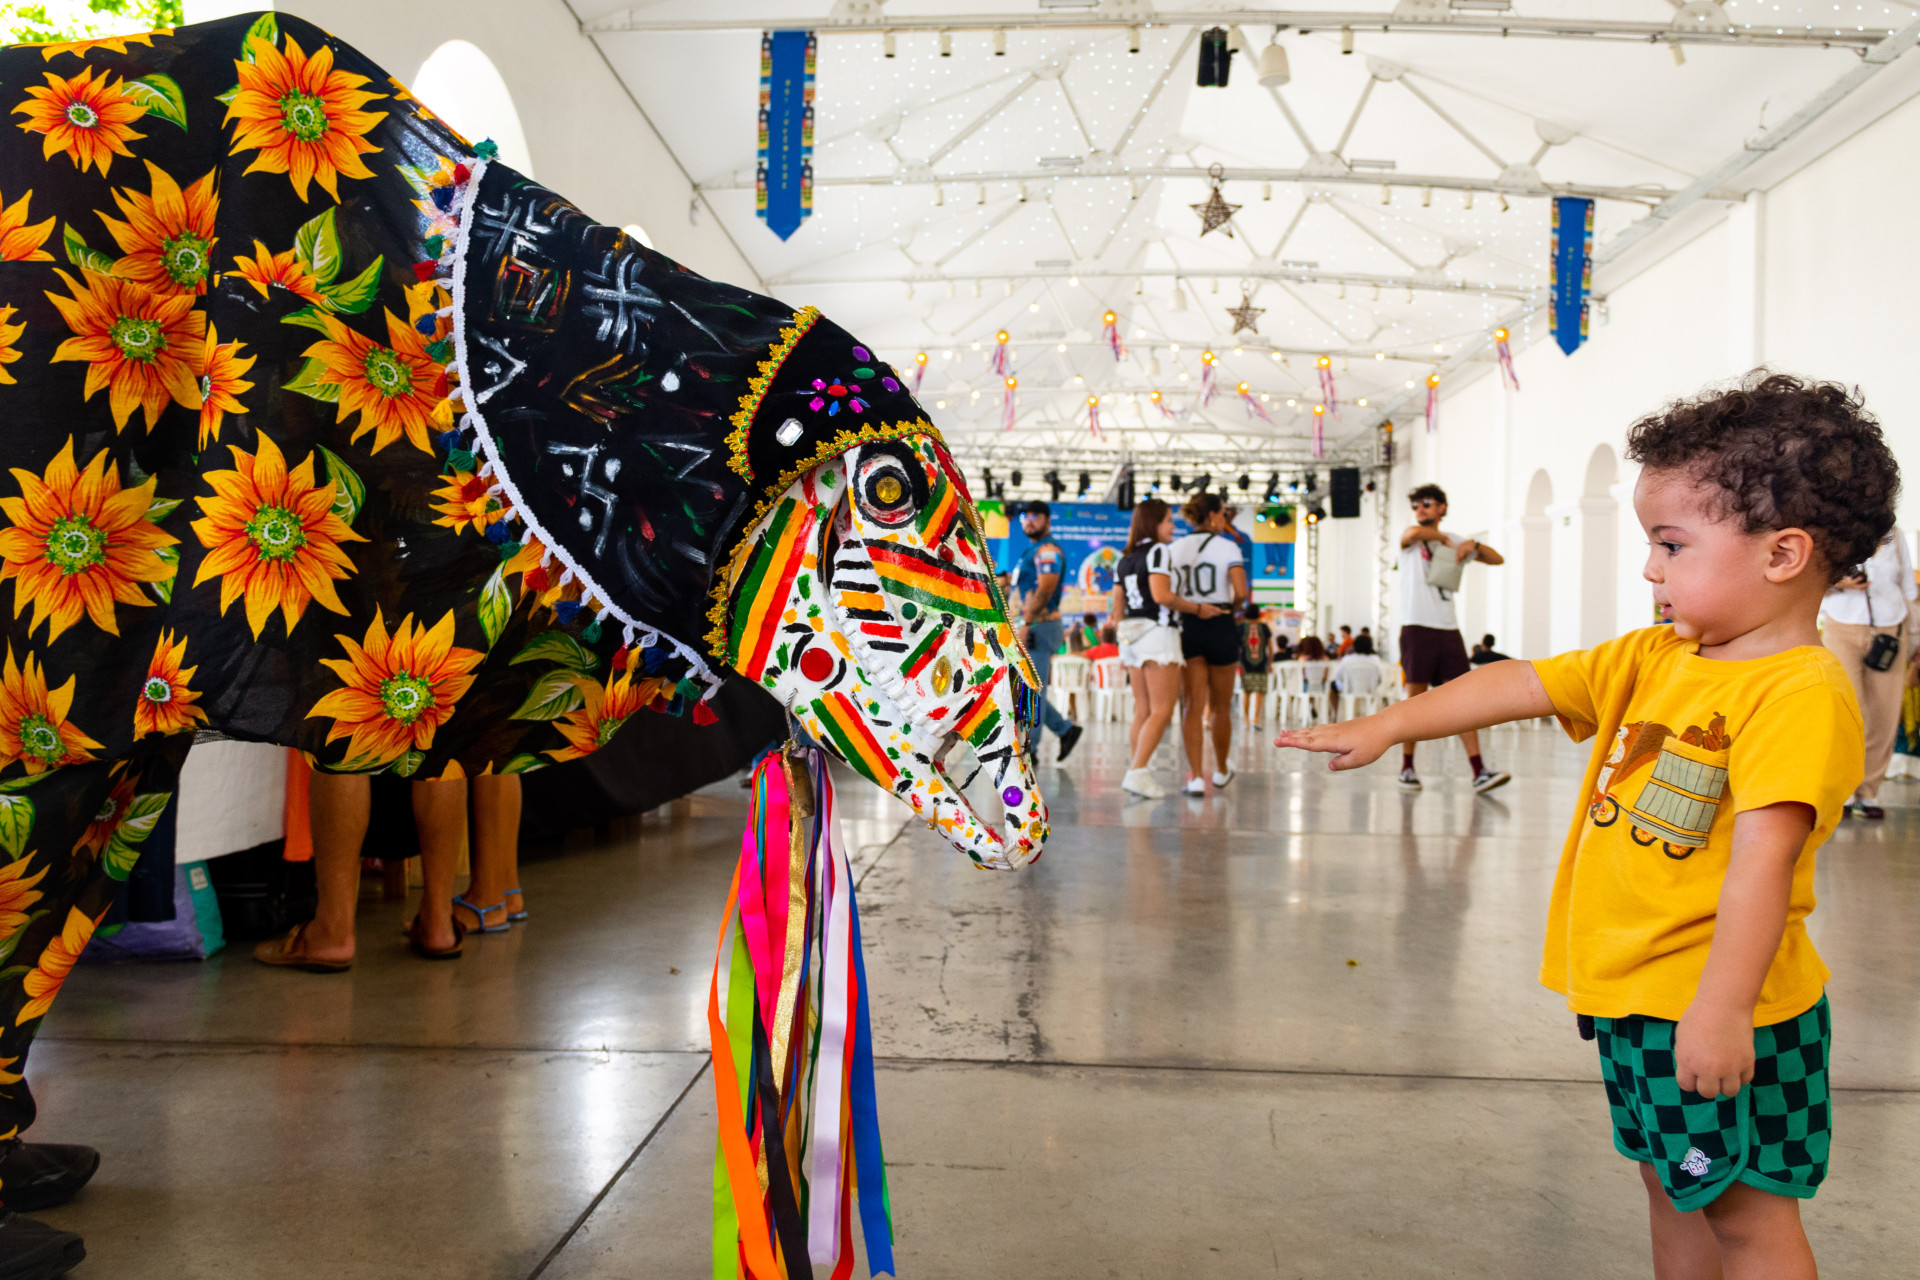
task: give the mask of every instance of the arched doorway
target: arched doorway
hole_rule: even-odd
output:
[[[505,82],[487,55],[469,41],[455,39],[442,44],[423,62],[410,87],[416,97],[472,143],[490,137],[498,147],[499,160],[529,177],[534,177],[533,163],[520,120]]]
[[[1580,503],[1581,533],[1579,642],[1582,647],[1591,647],[1614,637],[1617,632],[1617,584],[1618,502],[1611,492],[1618,479],[1617,459],[1610,445],[1597,445],[1588,462]]]
[[[1548,656],[1551,649],[1550,635],[1552,612],[1552,523],[1547,509],[1553,503],[1552,483],[1546,471],[1541,469],[1535,472],[1529,484],[1522,521],[1522,566],[1523,582],[1519,657],[1536,658]]]

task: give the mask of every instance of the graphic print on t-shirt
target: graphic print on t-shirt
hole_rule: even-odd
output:
[[[1658,842],[1667,857],[1682,861],[1705,844],[1727,784],[1731,739],[1726,732],[1726,716],[1715,714],[1704,729],[1693,724],[1680,734],[1654,721],[1621,724],[1611,751],[1598,774],[1588,813],[1596,827],[1612,826],[1625,813],[1630,823],[1629,834],[1635,844],[1648,847]],[[1620,798],[1634,789],[1630,781],[1646,771],[1631,802]]]

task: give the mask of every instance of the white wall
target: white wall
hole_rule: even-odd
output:
[[[603,224],[640,224],[660,252],[707,276],[764,292],[764,285],[704,204],[695,222],[688,215],[694,192],[685,172],[561,0],[302,0],[287,8],[352,44],[403,82],[411,83],[426,60],[448,40],[467,40],[490,59],[511,95],[538,178]],[[246,9],[275,6],[219,0],[186,0],[188,21],[201,21]]]

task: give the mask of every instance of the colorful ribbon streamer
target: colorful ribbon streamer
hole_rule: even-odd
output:
[[[1005,386],[1002,413],[1002,430],[1010,433],[1014,428],[1017,411],[1016,396],[1017,378],[1010,375],[1005,378]]]
[[[1257,418],[1264,423],[1271,425],[1272,419],[1266,407],[1250,389],[1250,383],[1240,382],[1236,388],[1249,417]]]
[[[1315,459],[1324,458],[1326,453],[1325,442],[1325,421],[1327,410],[1326,404],[1315,404],[1312,409],[1311,453]]]
[[[1509,341],[1509,331],[1501,326],[1494,331],[1495,349],[1503,383],[1510,390],[1517,391],[1521,388],[1514,366]]]
[[[1440,375],[1436,372],[1428,375],[1426,380],[1427,388],[1425,411],[1426,430],[1430,433],[1437,430],[1438,416],[1438,394],[1437,389],[1440,383]]]
[[[1000,330],[996,336],[996,346],[990,360],[990,368],[996,375],[1005,376],[1009,373],[1009,347],[1010,335],[1006,330]]]
[[[870,1273],[893,1272],[892,1229],[875,1102],[870,1022],[853,879],[840,833],[835,794],[821,752],[791,745],[762,759],[754,773],[749,817],[717,945],[707,1007],[720,1129],[714,1174],[714,1280],[801,1280],[819,1263],[833,1267],[835,1280],[852,1275],[852,1214],[857,1199]],[[723,1018],[718,984],[730,928],[734,933]]]
[[[1099,397],[1095,395],[1089,395],[1087,400],[1090,432],[1095,439],[1103,439],[1103,433],[1101,427],[1099,409]]]
[[[811,153],[813,144],[815,75],[818,43],[815,33],[803,30],[763,31],[758,122],[758,159],[756,173],[756,213],[779,238],[787,240],[811,213],[813,176]]]
[[[915,394],[919,393],[926,371],[929,358],[927,353],[923,351],[916,353],[915,368],[912,389]]]
[[[1317,360],[1318,377],[1324,406],[1336,418],[1340,416],[1338,393],[1330,357],[1322,354]]]
[[[1119,333],[1116,312],[1109,310],[1104,313],[1104,337],[1111,350],[1116,362],[1124,360],[1127,354]]]
[[[1202,408],[1210,406],[1217,393],[1216,364],[1218,359],[1212,351],[1204,351],[1202,357],[1203,366],[1200,385],[1199,404]]]

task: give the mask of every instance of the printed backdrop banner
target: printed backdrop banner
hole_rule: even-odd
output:
[[[788,239],[812,211],[812,182],[813,106],[817,36],[808,30],[762,32],[756,212],[781,239]]]
[[[1116,572],[1130,526],[1131,512],[1118,510],[1110,502],[1051,502],[1051,538],[1063,549],[1068,567],[1060,611],[1067,617],[1089,612],[1106,617]],[[1285,541],[1263,542],[1261,525],[1245,507],[1236,516],[1236,526],[1228,535],[1239,545],[1255,587],[1278,584],[1293,577],[1293,546],[1290,523]],[[979,504],[997,565],[1003,571],[1011,573],[1031,545],[1018,521],[1007,517],[1000,502]],[[1175,537],[1191,532],[1184,519],[1175,512]]]
[[[1551,278],[1552,305],[1551,318],[1553,336],[1564,353],[1570,355],[1586,340],[1589,330],[1589,299],[1592,277],[1592,251],[1594,224],[1594,201],[1582,198],[1556,198],[1553,203],[1552,267]]]

